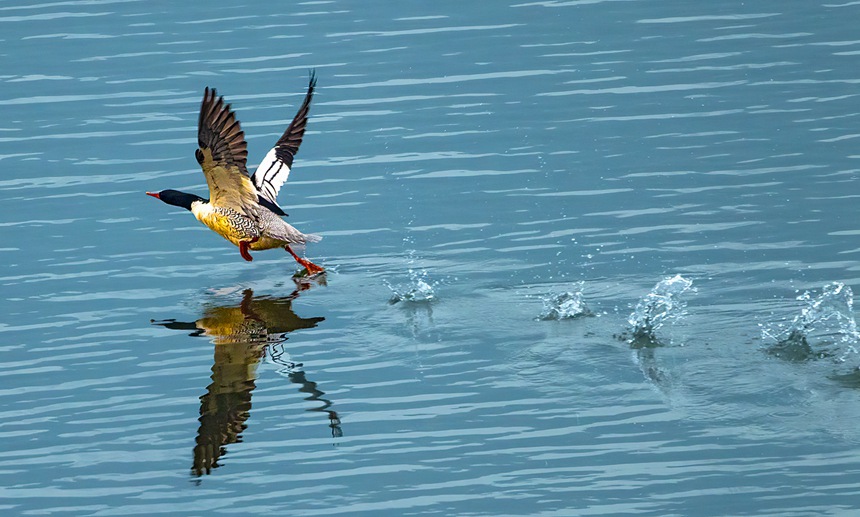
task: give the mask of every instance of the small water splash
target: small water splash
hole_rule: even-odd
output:
[[[543,297],[543,310],[535,319],[541,321],[550,321],[570,319],[592,316],[595,314],[588,308],[585,302],[581,284],[577,290],[558,293],[550,293]]]
[[[667,277],[656,284],[652,289],[637,305],[628,318],[628,322],[631,329],[628,342],[641,346],[660,346],[655,333],[667,324],[678,320],[686,315],[686,302],[680,296],[692,289],[693,282],[678,274],[672,277]]]
[[[439,283],[428,280],[426,270],[415,270],[410,268],[408,271],[409,275],[409,283],[403,284],[393,285],[385,279],[383,279],[384,284],[392,291],[392,295],[388,302],[394,304],[401,302],[424,303],[432,302],[436,297],[436,288]]]
[[[766,348],[769,353],[787,360],[800,362],[814,359],[833,358],[837,361],[843,363],[853,358],[858,363],[858,345],[860,337],[853,311],[853,293],[850,287],[840,282],[834,282],[824,286],[820,294],[807,291],[797,297],[798,301],[805,302],[805,306],[789,323],[779,323],[768,326],[761,325],[763,341],[776,343]]]

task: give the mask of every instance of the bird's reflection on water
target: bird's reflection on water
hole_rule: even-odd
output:
[[[301,318],[292,309],[292,302],[302,290],[308,289],[312,283],[297,283],[297,289],[286,297],[255,297],[251,289],[244,290],[241,302],[237,305],[208,307],[201,318],[193,322],[166,320],[152,323],[172,329],[191,331],[190,336],[207,336],[215,343],[211,380],[205,394],[200,397],[200,424],[193,455],[192,473],[196,476],[207,474],[219,466],[219,460],[226,452],[227,445],[241,441],[250,414],[252,393],[255,388],[256,370],[262,359],[280,366],[278,372],[300,386],[298,391],[309,394],[306,400],[321,402],[320,406],[309,410],[327,413],[333,438],[342,436],[339,417],[316,383],[308,380],[299,363],[291,362],[284,348],[287,334],[295,330],[311,328],[323,321],[323,317]]]

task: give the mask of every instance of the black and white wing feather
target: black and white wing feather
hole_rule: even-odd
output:
[[[258,191],[260,197],[276,205],[276,200],[280,189],[288,179],[294,157],[297,153],[307,126],[309,109],[316,84],[315,72],[311,71],[307,93],[302,104],[290,125],[279,139],[276,144],[266,155],[254,173],[252,180]]]

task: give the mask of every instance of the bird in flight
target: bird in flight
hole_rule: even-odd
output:
[[[251,176],[246,168],[247,146],[240,124],[231,108],[214,89],[205,88],[198,121],[198,147],[195,156],[202,169],[209,188],[209,199],[172,189],[145,193],[168,204],[188,209],[200,221],[212,230],[239,247],[240,255],[247,261],[254,260],[248,250],[264,250],[282,247],[311,275],[323,273],[323,268],[296,254],[292,247],[303,247],[307,243],[320,241],[321,236],[303,233],[282,219],[287,214],[278,206],[276,198],[280,189],[287,180],[307,126],[309,109],[316,84],[315,72],[311,71],[307,94],[294,119]]]

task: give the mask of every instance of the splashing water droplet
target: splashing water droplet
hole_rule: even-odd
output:
[[[581,287],[577,290],[571,292],[551,293],[542,298],[544,304],[542,312],[537,316],[536,320],[548,321],[570,319],[590,316],[594,316],[592,312],[587,306],[584,299]]]
[[[392,296],[389,300],[389,304],[395,304],[399,302],[405,302],[428,303],[434,300],[436,296],[435,287],[439,284],[436,282],[429,282],[427,279],[427,273],[425,270],[417,271],[409,268],[410,283],[394,285],[383,279],[384,284],[392,291]]]
[[[853,313],[853,293],[850,287],[837,281],[824,286],[821,293],[816,296],[813,292],[807,291],[797,297],[798,301],[806,302],[806,306],[788,324],[782,323],[762,327],[762,340],[776,342],[767,349],[772,354],[792,361],[803,361],[828,357],[833,357],[839,362],[845,362],[852,357],[859,358],[857,346],[860,341],[860,334]]]
[[[679,275],[673,277],[668,277],[657,283],[652,289],[637,305],[628,318],[628,322],[632,329],[632,338],[630,342],[642,340],[657,344],[655,333],[666,324],[682,318],[686,313],[686,302],[679,297],[691,289],[693,282]]]

